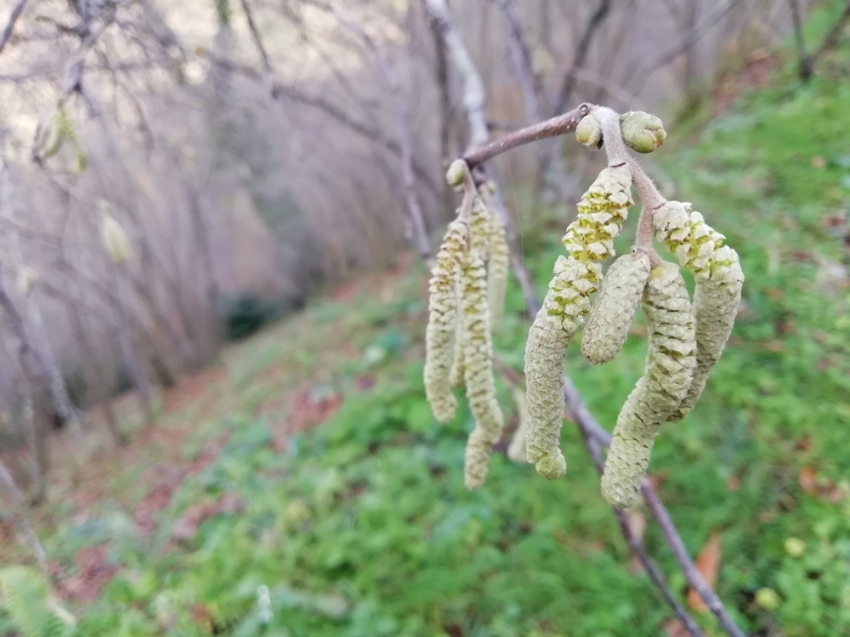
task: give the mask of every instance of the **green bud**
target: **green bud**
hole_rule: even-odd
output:
[[[646,154],[652,152],[662,145],[666,138],[666,132],[660,119],[653,115],[640,111],[631,111],[621,115],[621,125],[624,141],[631,148],[637,152]]]
[[[446,174],[446,179],[449,185],[453,187],[457,187],[463,184],[465,174],[468,169],[466,162],[462,159],[456,159],[451,164]]]
[[[578,124],[575,132],[577,141],[588,148],[598,148],[602,139],[602,129],[601,124],[595,116],[591,115],[587,115]]]

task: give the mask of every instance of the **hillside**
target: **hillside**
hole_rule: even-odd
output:
[[[556,637],[676,634],[671,613],[630,556],[575,429],[566,425],[562,443],[570,463],[566,478],[552,482],[498,454],[484,489],[471,494],[463,488],[463,448],[472,420],[466,410],[448,427],[434,422],[421,383],[427,274],[423,265],[405,260],[396,271],[351,286],[227,353],[221,366],[185,383],[169,395],[163,420],[119,456],[88,449],[93,460],[55,490],[42,522],[58,594],[79,621],[80,635],[381,636]],[[744,304],[732,339],[696,411],[680,424],[664,426],[649,471],[693,555],[719,537],[718,592],[750,634],[831,637],[850,632],[850,483],[846,460],[850,446],[850,241],[849,48],[828,59],[822,75],[801,86],[788,61],[780,61],[763,89],[746,92],[708,125],[694,121],[687,140],[671,138],[657,158],[681,198],[693,202],[740,253],[745,275]],[[643,366],[644,345],[639,326],[616,362],[599,368],[585,364],[573,343],[566,367],[599,420],[609,428]],[[503,362],[520,370],[529,321],[518,288],[510,286],[505,323],[494,344]],[[539,232],[526,227],[525,257],[542,291],[561,248],[562,221],[552,221]],[[631,517],[683,600],[686,586],[656,529],[639,510]],[[501,405],[512,411],[510,387],[499,386]],[[0,635],[13,630],[8,618],[0,613]],[[698,612],[700,623],[711,632],[713,616]]]

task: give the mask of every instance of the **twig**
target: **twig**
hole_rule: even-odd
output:
[[[812,76],[812,61],[806,51],[799,5],[798,0],[788,0],[791,13],[794,33],[795,46],[797,51],[799,69],[799,73],[802,80],[806,81]]]
[[[535,125],[524,128],[480,147],[465,154],[463,158],[472,169],[481,164],[513,148],[551,137],[562,135],[572,132],[584,116],[589,113],[591,105],[584,103],[568,112]]]
[[[564,77],[554,100],[553,113],[556,114],[564,111],[572,96],[577,77],[576,70],[582,68],[589,52],[595,34],[604,22],[609,13],[611,5],[610,0],[601,0],[590,19],[582,35],[573,58],[571,67]]]
[[[377,67],[390,93],[398,121],[400,156],[401,161],[400,170],[404,191],[404,195],[412,230],[412,240],[423,260],[430,265],[431,253],[428,233],[423,214],[416,195],[413,165],[412,138],[410,127],[410,118],[408,106],[401,94],[397,74],[381,49],[372,38],[360,25],[341,10],[328,6],[329,11],[348,29],[360,37],[374,58]]]
[[[625,540],[646,570],[653,582],[660,591],[668,605],[672,608],[687,630],[695,637],[705,637],[705,635],[690,615],[678,601],[669,586],[663,574],[655,562],[648,556],[640,539],[635,536],[630,526],[625,511],[613,509]],[[588,452],[597,471],[602,476],[604,469],[604,462],[600,448],[600,441],[593,437],[588,430],[580,427],[579,429]]]
[[[745,633],[740,629],[728,613],[719,597],[707,583],[691,558],[669,514],[648,479],[644,478],[641,488],[645,501],[661,530],[689,584],[699,595],[711,611],[717,618],[724,630],[733,637],[747,637]]]
[[[836,46],[839,37],[845,25],[850,18],[850,0],[848,0],[842,13],[814,52],[810,55],[810,64],[812,72],[815,64],[822,55]]]
[[[17,21],[22,13],[28,1],[29,0],[19,0],[13,8],[6,25],[0,37],[0,51],[1,53],[10,39]]]

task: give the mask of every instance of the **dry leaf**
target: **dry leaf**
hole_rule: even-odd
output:
[[[699,554],[695,562],[697,569],[711,588],[715,588],[721,557],[721,536],[719,532],[713,531],[705,545]],[[691,609],[697,612],[707,612],[708,608],[695,590],[689,589],[687,597],[688,604]]]
[[[729,491],[734,492],[739,490],[741,486],[740,480],[737,476],[731,475],[727,480],[726,484]]]
[[[665,637],[690,637],[690,633],[680,619],[676,618],[670,620],[663,625],[663,629]]]
[[[815,469],[811,466],[807,466],[802,469],[798,475],[798,482],[803,491],[808,494],[813,495],[817,494],[817,474]]]

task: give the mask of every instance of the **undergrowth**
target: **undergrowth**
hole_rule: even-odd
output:
[[[105,544],[117,572],[93,604],[69,606],[79,617],[76,634],[88,636],[198,635],[348,637],[460,635],[465,637],[657,635],[671,615],[645,575],[628,571],[629,555],[574,427],[565,427],[563,444],[570,465],[566,478],[551,482],[497,454],[486,487],[471,494],[463,488],[463,449],[472,418],[463,409],[453,425],[439,426],[433,419],[422,388],[422,267],[403,280],[404,298],[353,307],[326,302],[309,311],[316,324],[345,330],[358,356],[341,366],[331,385],[346,396],[339,411],[321,427],[293,438],[284,453],[273,448],[274,423],[256,414],[256,398],[234,414],[198,425],[230,436],[214,463],[183,481],[152,536],[141,537],[126,509],[105,503],[94,518],[60,525],[47,540],[48,551],[68,567],[82,547]],[[846,460],[850,443],[850,306],[847,278],[850,236],[846,213],[850,200],[849,87],[826,76],[801,87],[784,69],[776,88],[742,98],[733,113],[708,125],[696,147],[679,151],[664,168],[740,254],[745,273],[744,306],[731,341],[696,409],[684,422],[663,428],[650,468],[692,555],[715,530],[723,539],[717,591],[750,634],[827,637],[850,633],[850,480]],[[599,420],[610,427],[619,406],[640,373],[644,353],[641,339],[631,337],[619,358],[603,368],[585,364],[573,344],[566,367]],[[512,284],[496,349],[505,362],[520,370],[528,321],[518,289]],[[235,494],[244,508],[212,516],[179,543],[171,539],[174,526],[191,505]],[[559,247],[560,229],[545,238],[525,237],[526,259],[542,288]],[[686,585],[652,523],[644,539],[680,595]],[[293,369],[308,362],[296,335],[272,356],[252,350],[252,356],[292,360]],[[237,391],[248,392],[262,367],[251,360],[238,362]],[[0,634],[12,634],[11,621],[0,611]],[[510,393],[499,385],[501,404],[510,405]],[[712,616],[701,613],[698,621],[710,629]]]

